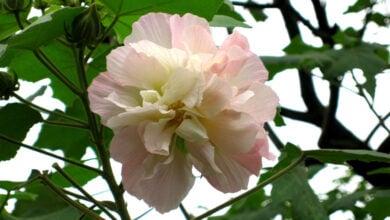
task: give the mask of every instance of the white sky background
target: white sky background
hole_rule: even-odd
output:
[[[275,9],[266,10],[268,17],[267,21],[256,24],[247,11],[237,8],[239,12],[243,14],[247,21],[253,28],[249,29],[238,28],[237,30],[248,38],[252,51],[259,55],[276,56],[283,55],[282,49],[288,45],[289,41],[280,13]],[[359,137],[365,138],[378,121],[362,98],[349,90],[341,89],[338,112],[337,117]],[[28,150],[21,148],[15,158],[9,161],[0,163],[0,180],[6,180],[25,181],[31,169],[50,170],[53,163],[58,161]],[[211,208],[233,197],[238,194],[224,194],[214,189],[203,179],[198,179],[183,203],[190,213],[198,215],[207,210],[198,206]],[[298,77],[294,71],[286,71],[280,73],[268,84],[276,91],[280,98],[280,103],[285,107],[298,110],[305,110],[305,106],[300,98]],[[321,130],[311,125],[286,119],[287,126],[274,129],[284,142],[288,141],[298,145],[303,149],[317,149],[317,141]],[[364,15],[360,13],[346,16],[342,13],[356,0],[328,0],[327,8],[330,13],[330,24],[337,22],[343,29],[353,22],[355,28],[361,27],[361,21]],[[380,115],[386,115],[390,109],[390,102],[388,96],[390,92],[390,72],[378,75],[377,95],[374,101],[375,108]],[[325,193],[336,186],[328,176],[336,178],[345,175],[346,167],[332,166],[319,174],[310,183],[317,193]],[[365,36],[365,40],[378,42],[390,45],[390,29],[378,28],[375,24],[370,24],[367,30],[368,34]],[[101,180],[94,180],[87,185],[87,189],[99,199],[110,199],[110,192],[106,191],[105,183]],[[136,217],[149,209],[147,205],[137,199],[126,195],[132,219]],[[311,22],[315,21],[315,16],[309,0],[294,0],[293,4],[304,17],[310,17]],[[185,219],[180,211],[176,210],[163,215],[153,211],[141,219],[147,220],[158,219]],[[51,98],[51,92],[47,91],[44,97],[37,98],[34,102],[49,108],[64,108],[61,103]],[[329,95],[328,83],[319,78],[315,78],[315,84],[319,89],[318,96],[326,106]],[[305,41],[315,46],[321,46],[319,40],[312,36],[309,30],[301,25],[301,29]],[[25,97],[40,87],[27,83],[23,83],[18,93]],[[387,135],[386,131],[380,128],[370,144],[377,147]],[[216,42],[221,43],[226,35],[226,31],[220,28],[214,30]],[[34,127],[25,142],[29,144],[34,144],[39,126]],[[356,92],[355,85],[348,73],[343,82],[344,86]],[[390,1],[388,0],[377,9],[390,14]],[[339,212],[331,216],[332,219],[347,218],[352,214]],[[119,181],[120,179],[120,165],[113,161],[113,168]],[[272,166],[278,161],[264,161],[265,168]],[[250,188],[255,185],[257,178],[251,178]],[[272,147],[271,151],[278,156],[278,150]],[[93,157],[90,150],[86,158]],[[48,84],[47,79],[39,84]],[[390,127],[390,119],[386,122]],[[317,71],[315,75],[322,76]],[[56,153],[61,154],[58,150]]]

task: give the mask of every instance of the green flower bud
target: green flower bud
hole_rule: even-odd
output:
[[[72,28],[71,33],[67,32],[67,39],[71,42],[77,43],[79,47],[80,46],[89,46],[94,44],[101,35],[102,31],[102,26],[99,14],[95,5],[96,4],[92,4],[89,8],[87,8],[74,18],[72,22]]]
[[[43,0],[34,0],[34,2],[33,7],[40,10],[43,10],[49,7],[49,3],[47,1]]]
[[[1,1],[3,9],[8,12],[12,13],[24,11],[27,11],[31,5],[31,0],[3,0]]]
[[[16,74],[10,75],[9,73],[0,71],[0,100],[8,100],[12,93],[13,92],[19,89],[18,76],[17,78]]]

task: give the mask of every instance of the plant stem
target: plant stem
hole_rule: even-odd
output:
[[[112,219],[116,219],[115,218],[106,208],[102,206],[100,202],[96,200],[76,182],[56,163],[54,165],[53,163],[53,168],[55,168],[57,172],[58,172],[68,181],[84,195],[87,199],[98,207]]]
[[[67,120],[75,122],[86,128],[88,127],[87,123],[79,119],[68,115],[62,112],[54,111],[52,111],[37,105],[25,99],[14,92],[12,92],[12,96],[19,100],[20,102],[25,104],[37,110],[45,113],[52,114]]]
[[[200,220],[207,217],[224,208],[233,204],[257,191],[261,189],[278,178],[282,176],[286,173],[294,168],[304,160],[305,156],[303,152],[302,152],[300,156],[293,162],[286,167],[267,179],[257,185],[253,188],[228,201],[219,205],[216,207],[192,219],[193,220]]]
[[[65,85],[75,94],[80,96],[82,93],[69,79],[65,77],[65,76],[49,59],[41,50],[37,48],[38,49],[33,50],[33,52],[37,59],[52,73]]]
[[[84,164],[74,160],[62,157],[57,155],[38,148],[20,142],[4,135],[0,133],[0,139],[2,139],[8,142],[12,143],[16,145],[21,146],[30,150],[35,151],[42,154],[58,159],[63,161],[80,167],[85,169],[90,170],[99,174],[102,174],[102,171],[96,168],[88,166]]]
[[[180,203],[179,207],[186,220],[190,220],[191,218],[191,216],[187,211],[182,203]]]
[[[86,129],[89,130],[88,128],[82,125],[67,123],[58,121],[44,120],[43,121],[44,123],[57,126],[69,127],[74,128]]]
[[[379,124],[390,134],[390,130],[385,124],[385,122],[383,118],[378,114],[374,108],[373,104],[371,103],[364,92],[363,86],[359,83],[352,70],[351,73],[352,77],[355,82],[358,89],[359,93],[364,99],[365,101],[368,105],[371,110],[377,118],[379,120]]]
[[[41,173],[40,178],[51,190],[57,194],[69,204],[78,209],[85,214],[93,218],[94,219],[100,220],[104,220],[104,219],[92,211],[85,207],[81,204],[77,202],[74,201],[70,198],[63,192],[61,188],[60,188],[54,184],[48,179],[46,174],[42,174]]]
[[[83,92],[80,96],[88,119],[88,123],[90,127],[91,136],[93,141],[96,145],[99,159],[100,158],[103,169],[103,178],[107,181],[108,185],[116,203],[118,212],[122,220],[129,220],[131,219],[127,210],[126,204],[124,200],[122,191],[116,182],[112,169],[109,157],[109,153],[105,147],[103,138],[102,131],[96,118],[94,114],[91,110],[89,106],[89,102],[87,94],[87,90],[88,84],[86,77],[85,67],[84,50],[83,48],[74,48],[75,61],[77,66],[77,71],[81,88]]]

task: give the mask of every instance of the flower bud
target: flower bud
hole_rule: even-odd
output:
[[[0,71],[0,100],[8,100],[14,90],[15,91],[19,89],[19,87],[18,79],[16,75],[17,74],[10,75],[9,73]]]
[[[80,47],[93,45],[100,36],[102,32],[102,26],[98,12],[94,3],[88,8],[87,8],[74,18],[72,24],[72,28],[71,33],[67,32],[67,39],[71,42],[77,43]]]
[[[34,0],[34,5],[33,3],[34,8],[41,10],[43,10],[49,7],[49,3],[47,1],[43,0]]]
[[[12,13],[16,12],[27,11],[27,10],[31,5],[31,0],[3,0],[1,1],[3,9],[8,12]]]

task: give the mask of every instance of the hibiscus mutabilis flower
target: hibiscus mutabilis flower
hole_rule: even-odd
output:
[[[210,184],[222,192],[234,192],[247,188],[249,177],[253,174],[258,175],[262,165],[262,158],[272,158],[268,148],[267,134],[263,127],[265,122],[273,119],[278,102],[278,96],[263,82],[268,78],[268,73],[260,59],[250,51],[247,39],[236,31],[228,37],[219,48],[213,41],[208,23],[205,19],[189,14],[183,16],[160,13],[149,13],[133,24],[131,35],[125,39],[124,45],[113,50],[107,57],[107,71],[95,78],[88,90],[91,109],[101,116],[102,123],[115,131],[110,148],[112,158],[122,163],[122,179],[125,190],[154,207],[161,213],[177,208],[194,184],[192,170],[194,166]]]

